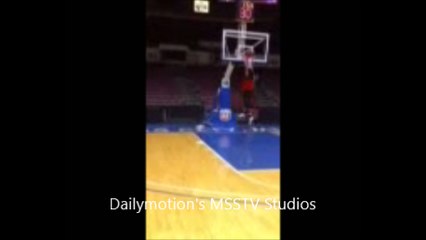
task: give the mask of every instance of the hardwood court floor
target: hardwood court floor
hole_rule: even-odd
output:
[[[264,203],[266,199],[271,198],[279,200],[279,172],[240,172],[231,167],[205,144],[195,133],[147,133],[146,137],[147,149],[147,201],[166,202],[171,200],[176,201],[206,201],[205,209],[172,210],[148,209],[146,217],[147,223],[147,239],[279,239],[280,229],[280,217],[279,210],[269,210]],[[247,210],[242,207],[238,210],[212,209],[209,204],[212,201],[216,203],[222,198],[247,198],[260,199],[260,205],[255,209],[248,206]]]

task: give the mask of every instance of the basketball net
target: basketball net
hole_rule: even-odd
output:
[[[244,62],[246,69],[253,69],[253,64],[254,54],[250,51],[246,51],[244,54]]]

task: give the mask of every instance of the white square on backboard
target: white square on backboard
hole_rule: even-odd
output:
[[[194,0],[194,12],[197,13],[209,13],[209,1],[207,0]]]

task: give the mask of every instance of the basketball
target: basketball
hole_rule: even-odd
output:
[[[222,122],[226,122],[230,121],[232,115],[231,110],[223,109],[225,110],[221,110],[220,113],[220,119]]]

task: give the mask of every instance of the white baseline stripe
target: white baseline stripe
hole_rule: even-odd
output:
[[[280,169],[278,168],[276,169],[254,169],[244,170],[240,170],[240,172],[244,173],[248,172],[246,173],[261,172],[280,172]]]

